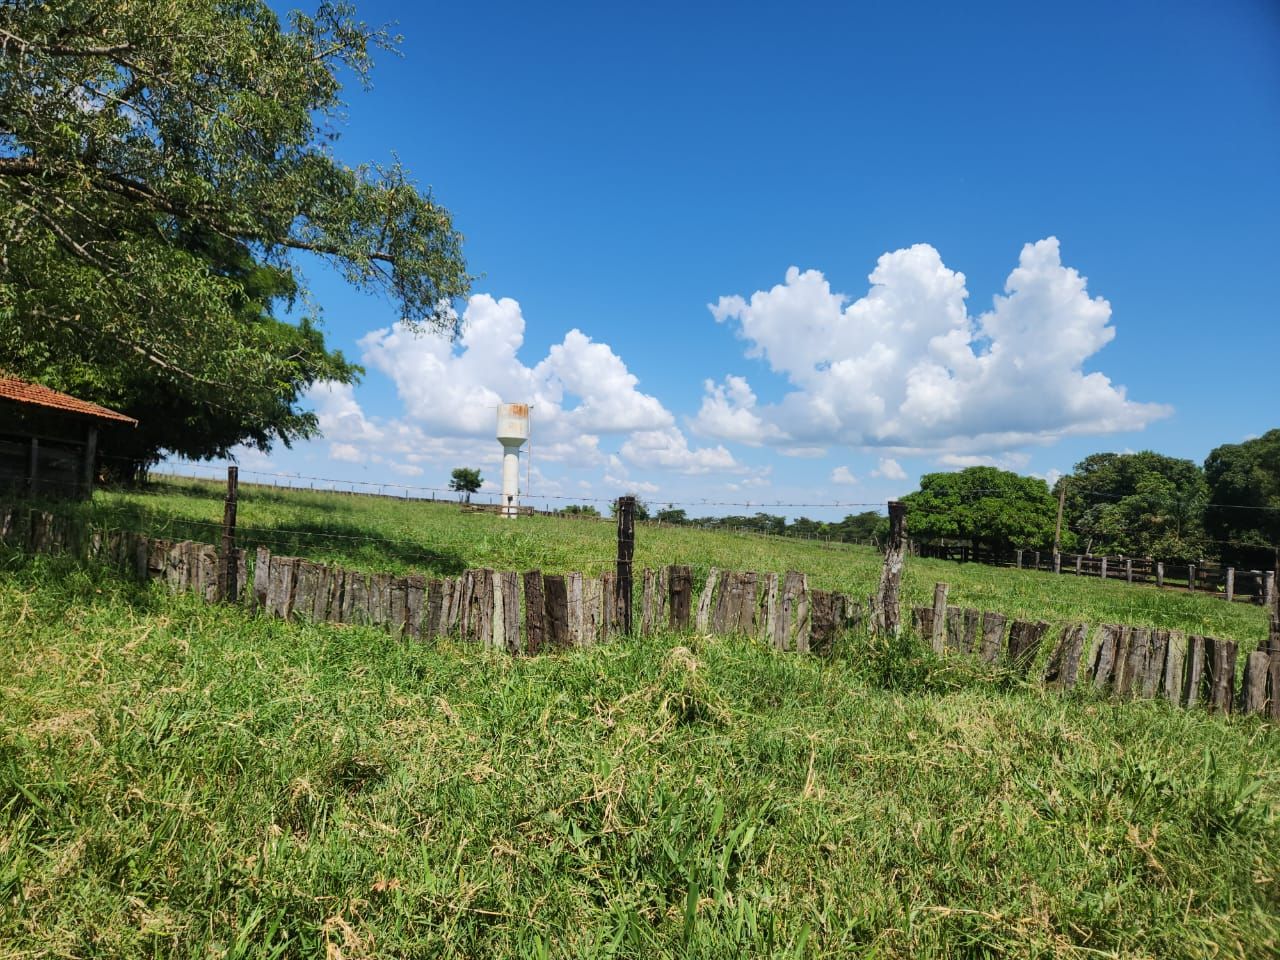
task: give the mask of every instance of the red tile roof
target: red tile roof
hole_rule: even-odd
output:
[[[0,399],[58,410],[63,412],[106,420],[128,423],[136,426],[137,421],[133,418],[99,405],[81,400],[49,388],[0,374]]]

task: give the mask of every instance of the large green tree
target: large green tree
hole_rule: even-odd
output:
[[[1212,451],[1204,463],[1210,503],[1205,512],[1205,526],[1224,560],[1239,566],[1270,568],[1276,563],[1276,545],[1280,544],[1280,429],[1274,429],[1261,436],[1239,444],[1222,445]]]
[[[1124,454],[1108,453],[1092,454],[1076,465],[1072,474],[1059,479],[1058,484],[1066,484],[1065,515],[1068,527],[1075,532],[1083,548],[1092,552],[1173,559],[1199,559],[1209,552],[1201,521],[1208,492],[1202,469],[1192,461],[1164,456],[1150,451]]]
[[[907,505],[907,529],[911,537],[926,540],[949,538],[970,540],[975,546],[1002,551],[1012,548],[1052,548],[1056,515],[1056,504],[1045,481],[992,467],[976,466],[956,472],[926,474],[921,477],[919,490],[902,498]]]
[[[291,13],[285,22],[262,0],[13,0],[0,6],[0,366],[156,418],[169,414],[187,429],[163,439],[163,447],[196,456],[223,454],[233,441],[264,444],[313,434],[316,422],[295,405],[303,389],[317,379],[350,380],[357,370],[325,348],[309,310],[296,308],[294,324],[275,319],[271,308],[282,296],[302,305],[299,255],[327,262],[358,288],[388,296],[402,317],[414,326],[452,333],[457,322],[450,303],[469,289],[459,236],[446,212],[397,165],[348,167],[333,155],[343,75],[367,83],[373,50],[394,44],[391,36],[358,21],[345,3],[321,3],[313,14]],[[132,404],[150,391],[154,406]]]

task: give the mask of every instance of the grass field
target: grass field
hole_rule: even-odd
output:
[[[910,635],[896,642],[850,634],[827,659],[779,653],[750,641],[664,635],[517,661],[455,643],[400,643],[373,629],[269,621],[51,558],[0,555],[0,957],[368,958],[381,957],[1280,957],[1280,733],[1255,718],[1225,719],[1156,702],[1112,703],[1086,693],[1054,694],[963,657],[936,658]],[[372,568],[453,572],[465,566],[577,568],[613,557],[610,525],[541,517],[515,523],[438,505],[248,489],[241,502],[241,530],[282,551]],[[907,595],[924,603],[936,578],[948,579],[958,600],[1013,614],[1164,625],[1253,641],[1263,632],[1260,610],[1205,598],[1043,574],[910,560]],[[642,527],[636,542],[641,563],[809,571],[817,585],[869,593],[880,562],[871,550]],[[213,486],[97,496],[86,508],[102,523],[204,539],[221,506]]]

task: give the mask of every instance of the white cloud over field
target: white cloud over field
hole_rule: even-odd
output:
[[[1085,372],[1084,364],[1115,336],[1108,301],[1088,294],[1085,277],[1062,263],[1056,237],[1026,245],[991,309],[975,317],[969,314],[964,275],[948,268],[932,245],[920,244],[883,255],[870,276],[870,291],[856,300],[833,290],[821,271],[788,269],[784,283],[750,297],[724,296],[709,308],[717,322],[732,324],[748,345],[747,356],[761,358],[793,387],[778,403],[761,405],[745,377],[706,382],[704,401],[692,424],[701,436],[790,447],[833,444],[920,452],[984,454],[1052,441],[1066,435],[1138,430],[1171,411],[1163,405],[1133,401],[1102,372]]]

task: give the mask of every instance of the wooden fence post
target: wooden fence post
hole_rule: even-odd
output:
[[[617,544],[616,575],[617,607],[621,624],[621,632],[625,635],[631,635],[633,623],[633,576],[632,571],[634,551],[634,516],[636,497],[628,495],[619,498],[617,502]]]
[[[1105,580],[1107,577],[1108,557],[1102,556],[1100,564],[1100,577]]]
[[[1075,560],[1075,575],[1080,576],[1082,572],[1082,565],[1083,559],[1082,555],[1077,554]]]
[[[1193,564],[1188,564],[1188,583],[1189,591],[1194,593],[1196,590],[1196,566]]]
[[[1133,581],[1133,562],[1131,558],[1126,558],[1126,582],[1131,585]]]
[[[944,638],[945,620],[947,612],[947,597],[949,586],[946,582],[937,582],[935,586],[933,602],[930,636],[931,646],[935,654],[942,654],[944,650]]]
[[[224,501],[224,514],[221,541],[221,554],[218,575],[218,597],[228,602],[236,603],[239,587],[237,573],[238,566],[235,548],[235,537],[238,491],[238,467],[230,464],[227,468],[227,491]]]
[[[690,623],[692,588],[692,574],[689,566],[670,566],[669,579],[670,602],[669,607],[669,625],[671,629],[682,632],[688,630]]]
[[[1021,570],[1023,566],[1023,549],[1016,549],[1015,552],[1016,567]]]
[[[1156,562],[1156,584],[1157,588],[1163,588],[1164,584],[1164,566],[1163,562]]]
[[[906,505],[899,501],[889,501],[888,506],[890,529],[889,538],[876,601],[876,626],[879,631],[896,636],[901,632],[899,597],[901,576],[904,562]]]
[[[1275,605],[1275,596],[1276,576],[1275,571],[1266,571],[1264,578],[1264,605],[1269,610]]]
[[[542,571],[536,570],[524,572],[523,578],[525,609],[525,640],[524,649],[527,655],[537,655],[541,650],[545,641],[545,615],[546,607],[544,597]]]
[[[1225,598],[1228,603],[1232,602],[1234,598],[1234,592],[1235,570],[1233,567],[1228,567],[1226,571],[1225,580]]]

